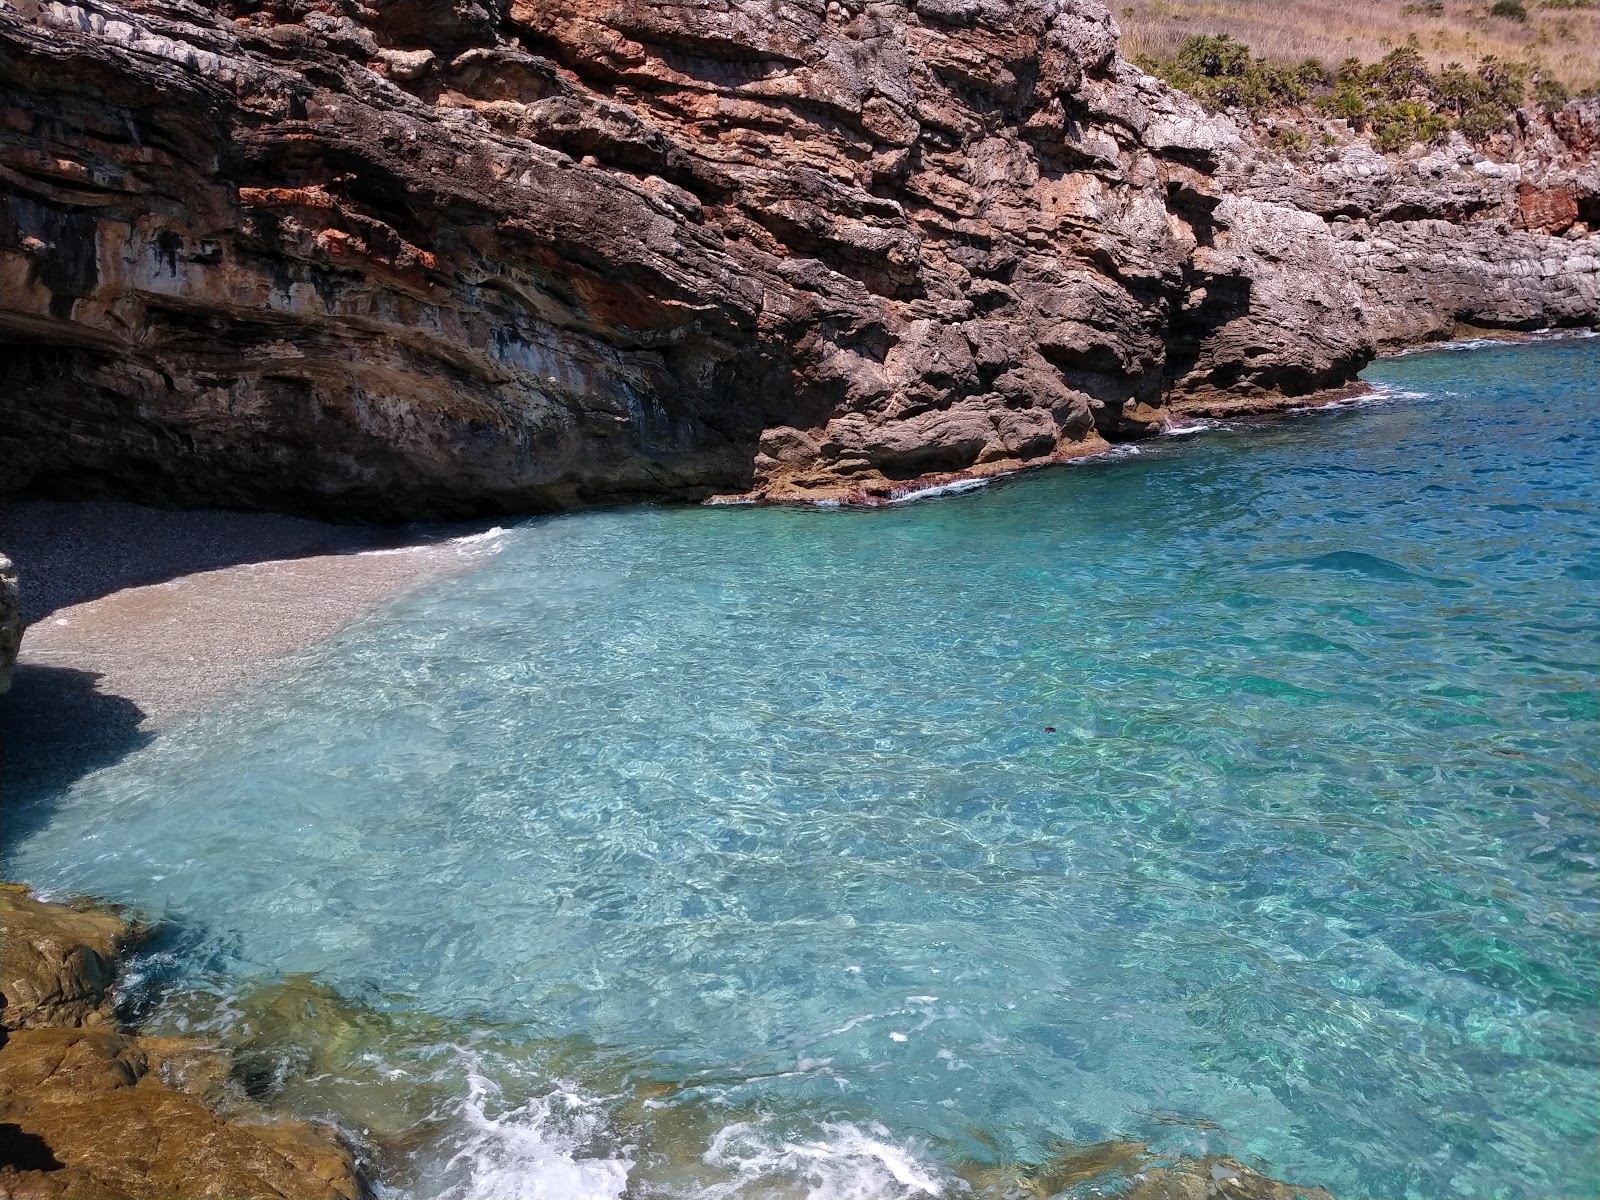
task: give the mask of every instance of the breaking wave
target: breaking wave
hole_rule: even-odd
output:
[[[411,1193],[432,1200],[617,1200],[624,1195],[633,1162],[627,1157],[594,1152],[606,1127],[605,1115],[597,1100],[563,1082],[517,1106],[507,1107],[501,1087],[485,1075],[475,1056],[463,1053],[469,1093],[459,1103],[442,1147],[433,1151],[431,1164],[423,1164]]]
[[[908,1200],[920,1196],[938,1196],[944,1189],[938,1173],[919,1158],[912,1148],[897,1141],[886,1127],[874,1121],[863,1128],[851,1123],[826,1123],[816,1138],[787,1138],[776,1135],[762,1122],[736,1122],[725,1127],[714,1136],[704,1157],[706,1164],[730,1173],[730,1178],[699,1193],[709,1200],[730,1200],[778,1195],[815,1200]]]

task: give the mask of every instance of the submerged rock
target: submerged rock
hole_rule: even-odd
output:
[[[274,1120],[264,1111],[233,1103],[226,1117],[207,1106],[226,1093],[231,1064],[213,1048],[190,1039],[141,1037],[118,1031],[110,1025],[109,991],[120,954],[133,943],[138,928],[119,914],[81,902],[66,905],[43,903],[15,885],[0,885],[0,928],[3,932],[4,1029],[0,1031],[0,1198],[7,1200],[171,1200],[198,1196],[230,1200],[356,1200],[365,1194],[351,1156],[334,1129],[306,1122]]]
[[[626,496],[881,499],[906,486],[1062,460],[1160,429],[1175,408],[1243,395],[1257,408],[1348,382],[1379,346],[1446,334],[1458,320],[1523,329],[1597,320],[1595,103],[1529,119],[1516,163],[1483,163],[1463,143],[1404,163],[1355,142],[1298,163],[1135,68],[1118,53],[1116,24],[1097,0],[747,4],[620,0],[205,5],[157,0],[26,2],[0,9],[0,341],[0,490],[311,510],[382,518],[560,506]]]
[[[1152,1168],[1144,1172],[1133,1188],[1124,1193],[1125,1200],[1334,1200],[1325,1189],[1288,1184],[1267,1177],[1226,1156],[1210,1156],[1195,1160],[1183,1160],[1171,1165]]]
[[[1062,1145],[1045,1163],[1016,1163],[993,1166],[968,1165],[960,1172],[979,1200],[1047,1200],[1058,1195],[1112,1195],[1128,1200],[1334,1200],[1323,1188],[1291,1185],[1270,1178],[1227,1156],[1214,1155],[1195,1159],[1154,1155],[1143,1142],[1107,1142],[1083,1145]]]

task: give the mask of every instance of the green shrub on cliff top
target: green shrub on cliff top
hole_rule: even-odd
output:
[[[1304,103],[1310,97],[1310,87],[1324,75],[1320,64],[1311,61],[1293,69],[1276,67],[1259,58],[1252,58],[1248,46],[1225,35],[1187,38],[1173,61],[1142,60],[1141,65],[1194,96],[1209,110],[1241,109],[1255,115],[1272,108]]]
[[[1416,143],[1431,143],[1456,128],[1471,141],[1480,141],[1505,128],[1528,93],[1531,67],[1487,56],[1471,72],[1456,62],[1437,72],[1431,71],[1414,40],[1369,65],[1350,57],[1331,72],[1313,59],[1293,68],[1275,66],[1251,54],[1248,46],[1226,35],[1189,37],[1172,60],[1141,59],[1140,65],[1195,97],[1210,111],[1237,110],[1253,115],[1312,106],[1321,115],[1345,120],[1370,133],[1377,148],[1394,153]],[[1534,99],[1549,109],[1565,102],[1566,93],[1559,83],[1538,80]]]

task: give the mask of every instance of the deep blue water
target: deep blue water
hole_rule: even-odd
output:
[[[485,567],[406,598],[305,654],[284,677],[35,804],[5,847],[9,876],[126,901],[174,923],[159,968],[169,984],[227,995],[296,972],[349,996],[444,1017],[456,1045],[491,1024],[502,1041],[578,1039],[547,1077],[451,1051],[460,1079],[494,1076],[501,1089],[462,1102],[446,1149],[402,1187],[421,1194],[504,1196],[682,1192],[751,1195],[784,1182],[819,1196],[955,1193],[951,1165],[964,1156],[1039,1161],[1053,1143],[1132,1138],[1170,1152],[1221,1153],[1342,1197],[1587,1197],[1599,1194],[1600,1066],[1600,341],[1573,341],[1389,359],[1368,372],[1388,393],[1378,402],[1171,437],[1132,453],[884,512],[645,507],[527,522],[507,531]],[[640,1146],[639,1125],[693,1104],[700,1138],[670,1170]],[[627,1108],[620,1079],[657,1081],[663,1099]]]

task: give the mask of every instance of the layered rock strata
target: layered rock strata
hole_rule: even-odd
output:
[[[213,1049],[189,1039],[143,1037],[118,1031],[112,1022],[109,990],[123,953],[139,935],[138,927],[116,912],[81,903],[66,905],[41,902],[21,887],[0,884],[0,1159],[0,1200],[166,1200],[211,1197],[233,1200],[359,1200],[364,1192],[348,1152],[332,1129],[304,1122],[271,1120],[230,1095],[228,1060]],[[227,1100],[228,1117],[215,1112]]]
[[[544,509],[639,495],[878,498],[915,481],[1058,461],[1159,429],[1175,405],[1222,396],[1265,402],[1345,384],[1380,346],[1439,334],[1458,321],[1519,328],[1595,322],[1600,266],[1596,256],[1595,107],[1574,106],[1524,139],[1526,163],[1482,163],[1463,147],[1402,163],[1354,145],[1306,167],[1126,63],[1108,12],[1093,0],[799,0],[775,5],[719,0],[229,0],[0,0],[0,490],[304,510],[372,518]]]

